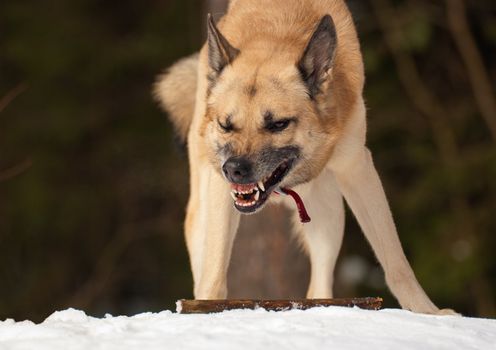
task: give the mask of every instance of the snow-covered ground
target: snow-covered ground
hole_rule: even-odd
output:
[[[18,322],[8,319],[0,323],[0,350],[27,349],[31,350],[112,349],[124,350],[129,349],[239,349],[382,349],[496,349],[496,320],[470,318],[450,316],[436,316],[420,315],[401,310],[366,311],[354,308],[328,307],[304,311],[268,312],[264,310],[242,310],[206,315],[185,315],[165,311],[157,314],[145,313],[130,317],[121,316],[117,317],[108,316],[101,319],[87,316],[84,312],[72,309],[56,312],[39,325],[28,321]]]

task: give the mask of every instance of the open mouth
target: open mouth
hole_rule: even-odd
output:
[[[290,170],[293,164],[293,160],[286,160],[279,165],[271,174],[262,180],[251,184],[241,184],[231,183],[231,195],[233,198],[235,207],[241,212],[246,213],[252,213],[261,207],[262,207],[269,197],[273,189],[277,187]]]

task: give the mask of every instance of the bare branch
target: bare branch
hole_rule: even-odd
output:
[[[374,0],[372,3],[375,14],[384,36],[385,42],[392,55],[392,57],[395,63],[400,81],[406,93],[415,107],[425,116],[432,130],[435,142],[446,165],[452,166],[456,161],[458,151],[457,148],[454,134],[446,120],[449,113],[444,106],[431,91],[422,79],[412,56],[401,49],[397,43],[397,38],[401,37],[402,29],[392,4],[387,0]]]
[[[119,260],[132,243],[144,239],[163,233],[166,225],[163,220],[164,215],[156,219],[152,219],[147,221],[125,225],[112,239],[103,250],[96,261],[92,272],[88,278],[78,290],[65,301],[61,306],[68,307],[86,308],[91,304],[106,291],[106,289],[116,278],[115,268]],[[138,234],[138,232],[149,231],[153,231],[148,234]]]
[[[14,88],[9,91],[6,95],[1,98],[0,99],[0,113],[9,105],[11,101],[15,99],[16,97],[27,89],[27,86],[24,84],[19,84]]]
[[[32,162],[30,158],[27,158],[27,159],[20,163],[8,169],[1,171],[0,172],[0,182],[2,182],[8,180],[21,174],[31,167],[32,166]]]
[[[268,311],[283,311],[295,309],[298,310],[305,310],[316,307],[327,307],[331,306],[352,307],[357,307],[370,310],[378,310],[382,308],[383,299],[379,297],[366,297],[364,298],[351,298],[317,299],[290,299],[276,300],[272,299],[266,300],[242,299],[204,300],[191,300],[181,299],[176,302],[178,313],[187,314],[201,314],[222,312],[227,310],[246,309],[255,309],[262,308]]]
[[[467,70],[474,95],[480,112],[492,134],[493,140],[496,140],[496,101],[487,70],[484,65],[483,60],[471,33],[467,19],[465,4],[463,0],[446,0],[446,4],[449,26],[450,30]]]
[[[395,35],[401,35],[401,27],[398,21],[399,16],[395,11],[390,0],[372,0],[374,11],[384,35],[386,43],[393,57],[401,83],[416,108],[426,116],[431,127],[441,160],[441,165],[456,174],[459,170],[460,162],[459,157],[460,153],[457,146],[454,133],[449,123],[450,111],[432,92],[421,78],[412,56],[398,47]],[[449,199],[454,218],[458,218],[457,231],[466,237],[474,235],[476,231],[474,215],[466,197],[454,191]]]

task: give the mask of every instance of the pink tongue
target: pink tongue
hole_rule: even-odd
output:
[[[300,217],[300,221],[303,223],[307,223],[311,221],[311,219],[308,214],[301,198],[296,192],[290,189],[286,188],[280,188],[280,190],[286,194],[291,196],[294,200],[297,206],[298,212]]]

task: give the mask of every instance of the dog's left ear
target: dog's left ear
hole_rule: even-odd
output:
[[[207,41],[208,49],[208,61],[210,69],[217,75],[221,73],[225,66],[231,63],[238,55],[240,51],[232,46],[217,28],[212,18],[211,14],[208,14],[207,22],[208,24],[208,37]]]
[[[308,88],[312,98],[316,96],[320,91],[321,85],[325,79],[327,72],[331,68],[337,44],[337,37],[334,23],[330,15],[325,15],[321,20],[311,38],[300,60],[297,65],[302,77]]]

